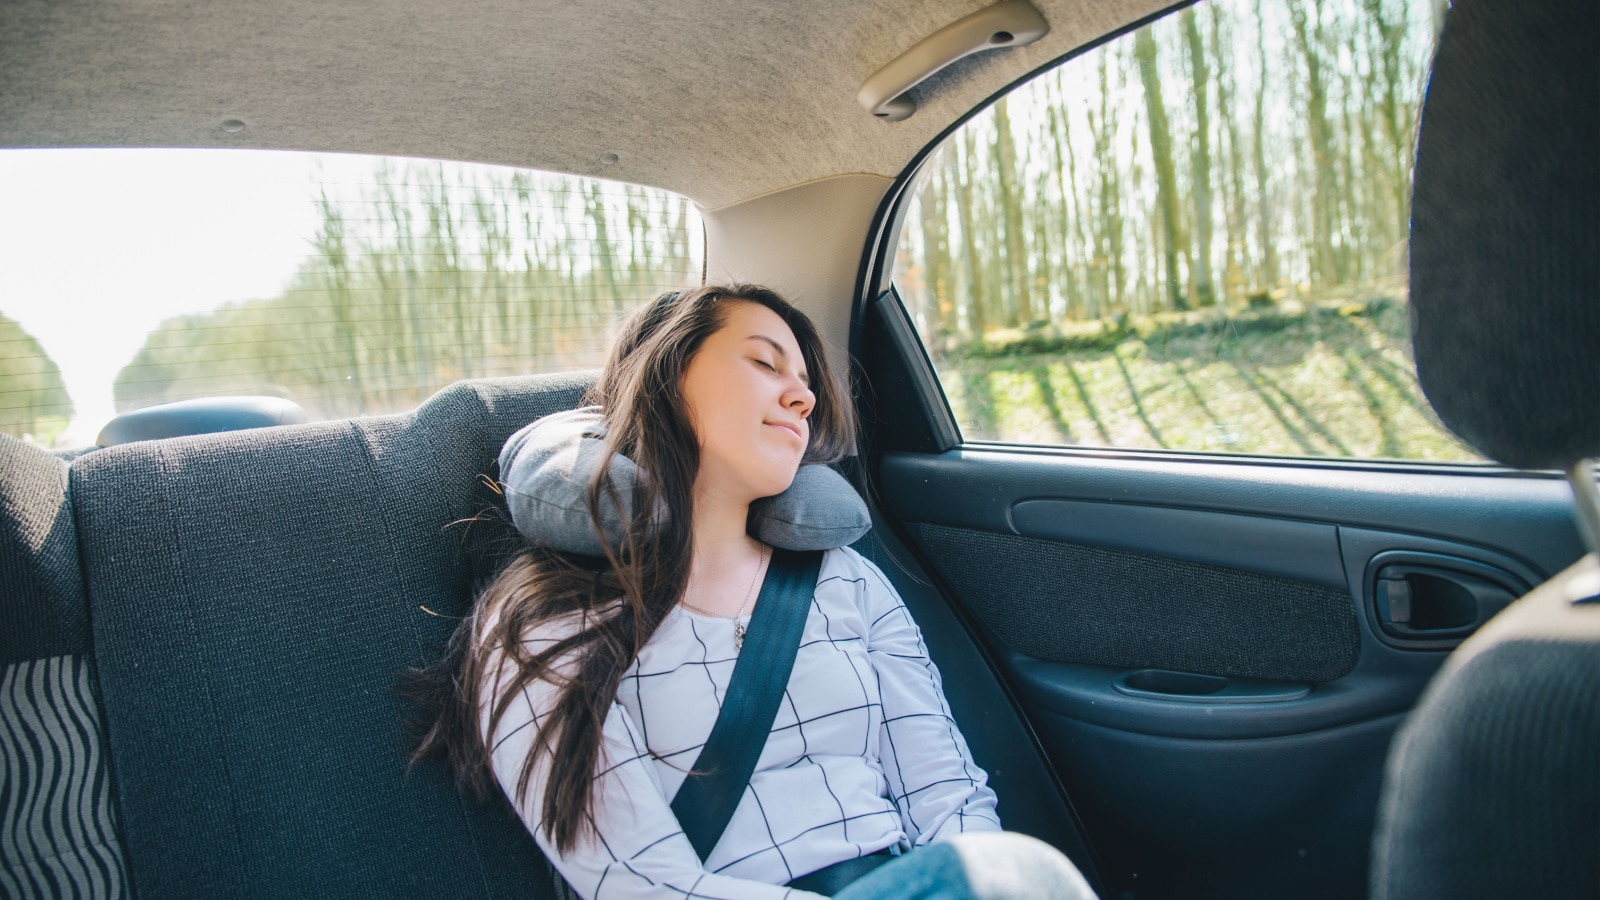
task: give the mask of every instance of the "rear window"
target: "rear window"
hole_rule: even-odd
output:
[[[46,447],[86,446],[116,413],[172,401],[220,395],[268,395],[293,399],[314,419],[404,411],[457,379],[595,368],[622,316],[648,297],[700,281],[704,235],[696,208],[682,196],[631,185],[493,166],[393,158],[245,151],[25,150],[0,152],[0,190],[6,212],[0,235],[0,430]]]

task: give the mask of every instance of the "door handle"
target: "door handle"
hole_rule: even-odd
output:
[[[1432,647],[1459,642],[1527,590],[1518,578],[1499,569],[1469,560],[1421,553],[1390,552],[1375,557],[1369,566],[1369,592],[1379,629],[1395,644]]]

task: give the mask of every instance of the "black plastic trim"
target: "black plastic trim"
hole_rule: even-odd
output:
[[[1112,681],[1113,690],[1131,697],[1169,702],[1224,704],[1280,703],[1304,698],[1313,690],[1313,685],[1180,672],[1157,669],[1143,669],[1125,673]]]
[[[1014,533],[1010,507],[1022,500],[1045,499],[1121,504],[1225,513],[1340,526],[1348,585],[1361,585],[1364,567],[1351,576],[1345,534],[1352,528],[1447,540],[1449,545],[1496,549],[1488,555],[1512,557],[1516,566],[1500,565],[1533,585],[1568,566],[1585,552],[1572,517],[1570,490],[1565,481],[1547,478],[1505,478],[1492,471],[1392,471],[1331,466],[1317,467],[1206,460],[1104,458],[1071,454],[1040,454],[959,447],[941,454],[886,453],[879,466],[879,485],[890,510],[899,519]]]
[[[1045,445],[969,440],[962,443],[963,448],[978,451],[992,451],[1045,456],[1098,459],[1212,462],[1224,464],[1289,466],[1299,468],[1324,468],[1350,470],[1431,473],[1453,473],[1548,480],[1565,478],[1564,473],[1554,470],[1533,470],[1517,469],[1486,461],[1436,461],[1351,457],[1303,456],[1277,456],[1217,451],[1078,445]]]
[[[1379,639],[1392,646],[1408,649],[1447,649],[1457,645],[1485,622],[1531,589],[1527,581],[1498,567],[1449,555],[1399,550],[1379,553],[1368,561],[1363,582],[1364,593],[1378,628]],[[1400,573],[1411,577],[1422,576],[1451,582],[1469,596],[1473,612],[1469,619],[1452,628],[1416,628],[1394,622],[1378,584],[1384,573]]]
[[[1032,708],[1125,732],[1167,737],[1216,740],[1254,739],[1309,733],[1403,712],[1414,702],[1419,686],[1406,677],[1379,680],[1346,678],[1318,685],[1241,680],[1241,695],[1255,694],[1256,702],[1200,697],[1179,698],[1148,693],[1132,693],[1118,686],[1128,677],[1142,671],[1037,660],[1012,652],[1005,659],[1017,686]]]
[[[944,452],[959,444],[961,439],[957,423],[939,383],[933,366],[898,295],[892,291],[886,291],[873,305],[874,320],[900,363],[905,382],[900,386],[912,394],[911,401],[921,415],[922,423],[930,430],[929,439],[935,452]],[[911,410],[898,409],[878,411],[880,415],[904,415]],[[905,399],[891,396],[891,400]]]

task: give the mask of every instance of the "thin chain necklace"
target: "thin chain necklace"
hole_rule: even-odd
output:
[[[703,609],[683,599],[679,602],[689,609],[702,615],[717,618],[727,618],[734,621],[734,636],[736,653],[741,651],[744,638],[747,630],[745,625],[737,620],[743,617],[754,599],[756,586],[766,562],[767,547],[763,542],[760,546],[760,555],[758,559],[758,564],[747,592],[745,600],[738,613],[733,617],[722,616]]]

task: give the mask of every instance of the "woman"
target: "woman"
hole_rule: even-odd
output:
[[[836,463],[853,446],[852,414],[809,320],[771,291],[737,284],[663,296],[634,316],[619,335],[592,397],[607,419],[606,451],[629,458],[643,474],[627,499],[601,476],[589,488],[589,509],[632,509],[620,546],[606,542],[604,563],[538,547],[526,547],[487,587],[454,638],[445,673],[456,687],[418,753],[448,752],[463,782],[484,788],[491,772],[564,878],[584,897],[814,897],[784,884],[842,861],[941,843],[889,863],[851,886],[841,896],[970,896],[997,876],[972,869],[973,850],[1048,896],[1091,895],[1069,863],[1040,843],[1015,836],[956,838],[1000,831],[994,798],[951,717],[916,626],[880,570],[848,548],[824,555],[793,671],[756,770],[726,829],[702,864],[669,808],[717,717],[770,556],[769,548],[748,533],[752,503],[785,491],[802,462]]]

